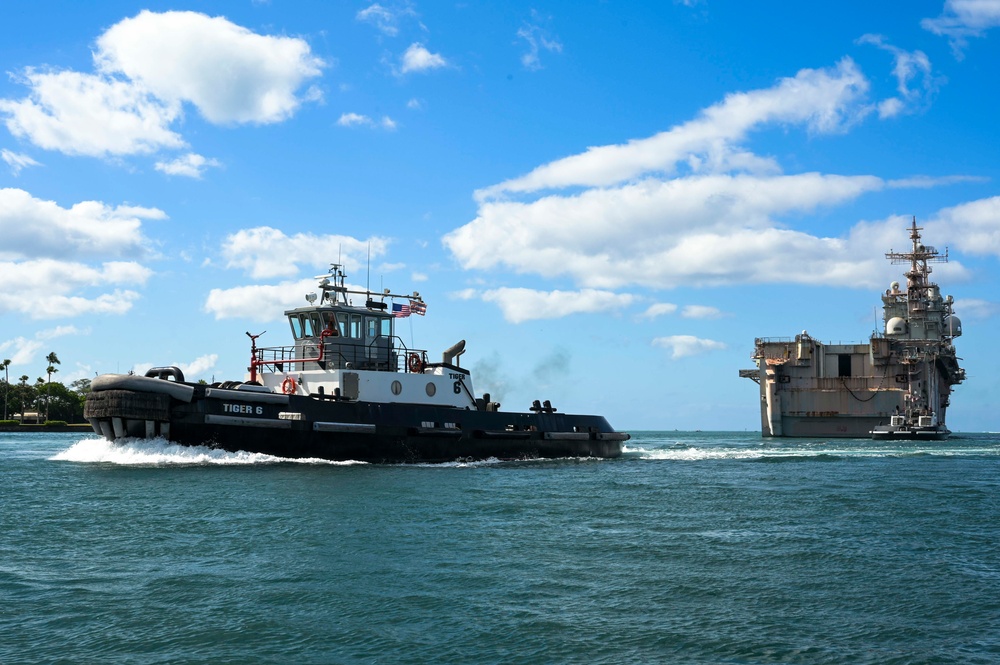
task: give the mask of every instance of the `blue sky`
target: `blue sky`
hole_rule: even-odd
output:
[[[354,285],[422,293],[428,316],[405,319],[399,329],[407,343],[437,353],[464,338],[477,392],[489,391],[508,409],[524,410],[535,399],[550,399],[559,410],[602,413],[621,429],[758,429],[757,386],[737,374],[749,366],[755,337],[791,336],[803,330],[827,342],[864,342],[875,327],[880,292],[901,275],[883,253],[907,248],[906,224],[915,215],[926,242],[950,253],[932,275],[955,300],[965,333],[956,344],[969,378],[954,394],[948,424],[956,431],[1000,430],[1000,357],[992,350],[1000,304],[1000,140],[1000,0],[889,3],[603,2],[294,2],[79,2],[6,2],[0,13],[0,263],[0,356],[11,359],[11,378],[45,376],[45,354],[56,351],[62,381],[177,363],[190,379],[242,379],[250,350],[244,332],[267,332],[260,342],[274,347],[290,340],[282,310],[303,304],[316,276],[341,258]]]

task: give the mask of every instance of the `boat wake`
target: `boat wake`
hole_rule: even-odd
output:
[[[229,452],[204,446],[182,446],[161,438],[146,439],[128,438],[112,442],[105,439],[87,439],[81,440],[50,458],[50,460],[84,463],[98,463],[127,466],[204,465],[249,465],[293,463],[317,465],[353,465],[366,463],[353,461],[340,462],[314,458],[284,458],[260,453],[238,452]]]
[[[817,443],[776,447],[695,446],[680,443],[671,446],[633,445],[623,447],[623,458],[649,460],[699,461],[708,460],[756,460],[766,462],[771,461],[775,462],[801,460],[839,460],[853,458],[895,458],[929,456],[949,457],[1000,456],[1000,446],[971,446],[873,446],[868,442],[859,446],[832,445],[828,443]]]

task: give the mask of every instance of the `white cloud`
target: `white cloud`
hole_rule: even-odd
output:
[[[940,79],[933,76],[931,64],[927,55],[920,50],[909,52],[887,43],[882,35],[866,34],[859,39],[857,43],[873,45],[892,54],[894,61],[893,74],[897,81],[897,97],[888,98],[878,103],[879,116],[883,119],[893,117],[901,113],[916,111],[929,104],[940,84]],[[911,88],[911,82],[919,76],[920,84],[918,89]]]
[[[139,264],[127,262],[109,262],[97,267],[48,259],[39,259],[20,262],[0,262],[0,312],[18,312],[35,319],[66,319],[86,314],[122,314],[129,310],[139,294],[129,289],[114,288],[110,293],[92,293],[96,291],[105,291],[112,287],[132,287],[144,284],[152,272]],[[91,293],[87,297],[79,293]]]
[[[683,318],[694,319],[716,319],[721,318],[725,315],[717,308],[712,306],[698,305],[688,305],[683,308],[681,315]]]
[[[144,219],[162,219],[166,217],[160,210],[133,206],[112,206],[96,201],[79,202],[67,210],[54,202],[41,200],[22,190],[7,188],[0,192],[0,312],[19,312],[36,319],[49,318],[66,319],[85,314],[101,313],[120,314],[129,310],[139,295],[134,289],[144,284],[152,273],[133,259],[149,254],[148,241],[140,230]]]
[[[218,354],[208,354],[199,357],[189,363],[177,362],[172,362],[168,365],[178,367],[184,375],[185,380],[190,381],[195,381],[201,378],[205,378],[216,365],[218,358]],[[162,362],[157,364],[149,363],[143,363],[137,364],[132,367],[132,371],[141,376],[145,374],[151,368],[164,365]]]
[[[606,186],[637,178],[651,172],[672,173],[683,163],[700,172],[717,172],[734,169],[773,172],[778,168],[772,161],[751,155],[736,145],[753,129],[770,124],[801,124],[818,133],[841,131],[862,118],[870,109],[860,103],[870,85],[851,59],[845,58],[832,70],[803,69],[795,77],[782,79],[771,88],[727,95],[724,101],[703,111],[698,118],[646,139],[633,140],[628,143],[590,148],[584,153],[564,158],[539,167],[528,174],[476,192],[480,201],[506,194],[576,186]]]
[[[116,23],[98,39],[94,60],[102,73],[126,76],[135,84],[170,103],[191,102],[208,121],[218,124],[237,123],[271,123],[286,120],[302,103],[296,92],[307,81],[322,74],[323,61],[311,54],[309,45],[303,39],[256,34],[223,18],[187,11],[152,12],[144,10],[135,17]]]
[[[983,320],[991,318],[1000,314],[1000,302],[988,301],[980,299],[956,299],[953,306],[953,310],[958,317],[963,321],[976,320]]]
[[[148,241],[140,231],[143,219],[165,219],[165,214],[158,209],[129,206],[112,206],[96,201],[79,202],[67,210],[54,202],[38,199],[22,189],[5,188],[0,191],[0,259],[12,260],[41,257],[78,259],[83,258],[131,257],[144,253]]]
[[[289,281],[274,285],[254,285],[242,286],[226,289],[212,289],[207,297],[204,307],[205,311],[214,315],[216,319],[241,318],[259,322],[269,322],[281,319],[283,312],[295,303],[304,303],[304,294],[316,291],[316,281],[312,279]]]
[[[948,37],[956,58],[963,59],[963,50],[967,45],[967,37],[982,37],[987,30],[1000,26],[1000,0],[946,0],[940,17],[923,19],[920,26],[935,34]]]
[[[22,169],[33,166],[39,166],[39,163],[27,155],[16,153],[3,148],[0,152],[0,156],[9,166],[13,175],[17,177]]]
[[[754,132],[773,126],[800,126],[816,133],[844,131],[874,110],[866,98],[868,82],[850,59],[829,70],[801,70],[796,76],[779,80],[770,88],[730,94],[689,121],[648,138],[615,145],[592,147],[579,154],[544,164],[526,174],[477,192],[479,206],[476,218],[444,236],[443,242],[464,269],[501,270],[550,278],[570,278],[578,287],[614,290],[638,285],[655,289],[754,283],[839,284],[869,288],[882,283],[885,271],[880,250],[886,240],[898,239],[901,225],[894,219],[856,225],[845,237],[825,237],[789,228],[785,220],[854,201],[866,193],[898,188],[939,186],[964,179],[919,177],[889,181],[873,176],[812,173],[784,174],[775,159],[758,157],[741,144]],[[698,308],[687,310],[687,316],[722,315]],[[809,264],[810,270],[789,269]]]
[[[374,123],[370,117],[364,115],[351,112],[352,113],[343,113],[338,120],[337,124],[344,127],[367,126],[373,126]]]
[[[617,294],[607,291],[588,289],[577,291],[557,291],[546,292],[523,288],[500,288],[483,292],[480,296],[483,301],[495,303],[499,306],[506,320],[512,323],[521,323],[531,320],[558,318],[577,313],[606,312],[623,308],[634,302],[635,297],[629,294]]]
[[[950,246],[969,254],[990,255],[1000,257],[1000,196],[996,196],[970,202],[940,210],[934,217],[925,224],[924,239],[946,239]]]
[[[5,115],[7,128],[13,135],[27,139],[39,147],[72,155],[101,156],[151,153],[164,148],[176,149],[185,146],[183,139],[168,127],[180,116],[180,107],[157,99],[144,90],[124,81],[70,71],[54,72],[39,72],[29,68],[22,79],[31,89],[30,97],[19,101],[0,99],[0,114]]]
[[[642,314],[642,318],[652,319],[663,315],[672,314],[676,312],[678,308],[677,304],[667,303],[657,303],[652,305]]]
[[[416,17],[416,13],[408,3],[401,6],[385,6],[378,3],[374,3],[368,7],[358,11],[355,18],[359,21],[369,23],[375,26],[379,31],[388,36],[396,36],[399,31],[399,24],[403,19]]]
[[[397,123],[388,116],[384,116],[377,122],[372,118],[366,115],[350,112],[352,113],[343,113],[338,120],[337,124],[344,127],[365,127],[374,128],[379,127],[388,131],[394,131],[397,127]]]
[[[676,335],[656,338],[652,341],[653,345],[672,350],[671,358],[676,359],[703,354],[712,351],[725,349],[726,345],[724,343],[708,339],[703,339],[688,335]]]
[[[164,161],[156,162],[155,169],[169,175],[181,176],[195,178],[201,178],[206,168],[222,166],[220,162],[195,153],[188,153],[188,154],[168,162]]]
[[[539,24],[539,16],[536,11],[532,11],[532,18],[534,23],[526,23],[517,31],[517,37],[524,40],[527,44],[529,50],[521,56],[522,66],[529,70],[536,71],[542,68],[539,55],[541,50],[558,53],[562,52],[562,45],[557,38],[550,36],[548,30]]]
[[[412,72],[424,72],[448,66],[448,61],[441,54],[432,53],[420,43],[413,43],[407,49],[401,58],[400,73],[404,74]]]
[[[35,333],[34,338],[30,339],[20,336],[13,339],[0,342],[0,357],[8,358],[12,361],[8,372],[11,376],[11,383],[18,383],[16,376],[20,376],[24,372],[17,369],[10,369],[16,366],[30,364],[35,361],[36,355],[46,346],[49,341],[63,336],[84,334],[85,333],[74,326],[57,326],[56,328],[41,330]]]
[[[341,235],[319,235],[304,233],[287,236],[281,231],[268,226],[241,230],[227,237],[221,250],[227,268],[240,268],[256,279],[265,279],[275,277],[291,277],[298,274],[300,265],[326,270],[332,263],[341,262],[349,273],[363,265],[368,256],[375,258],[384,254],[390,241],[383,238],[375,237],[363,240]]]
[[[43,71],[28,67],[20,78],[31,91],[23,100],[0,99],[0,114],[10,132],[40,147],[73,155],[99,156],[143,154],[186,147],[184,139],[170,127],[181,118],[184,103],[193,104],[205,119],[216,124],[280,122],[293,114],[303,102],[320,98],[317,88],[307,89],[300,97],[297,92],[309,79],[319,76],[324,64],[302,39],[259,35],[219,17],[214,18],[194,12],[144,12],[115,24],[98,38],[93,57],[97,72]]]
[[[570,276],[580,285],[597,288],[617,288],[630,283],[662,288],[684,284],[715,285],[739,281],[796,281],[814,284],[824,279],[820,270],[791,274],[783,259],[790,251],[852,277],[848,281],[856,282],[855,258],[844,254],[845,240],[816,238],[799,232],[775,227],[775,215],[810,212],[819,207],[850,201],[867,192],[885,188],[883,180],[868,176],[846,177],[808,173],[793,176],[709,175],[661,181],[652,178],[615,188],[594,188],[572,196],[547,196],[530,203],[490,201],[481,205],[478,218],[445,236],[443,241],[465,268],[484,270],[507,266],[518,272],[538,274],[547,277]]]

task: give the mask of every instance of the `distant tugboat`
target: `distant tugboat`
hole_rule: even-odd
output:
[[[912,247],[910,252],[888,252],[885,256],[894,264],[908,264],[906,291],[895,281],[882,297],[884,332],[873,333],[868,344],[823,344],[804,332],[791,339],[757,338],[753,356],[758,368],[740,371],[740,375],[759,383],[762,435],[768,437],[871,437],[877,439],[945,439],[950,433],[944,421],[952,387],[965,379],[965,370],[960,367],[952,340],[962,334],[961,321],[952,313],[953,297],[942,298],[938,285],[930,281],[931,263],[947,262],[949,256],[921,243],[921,235],[914,219],[909,229]]]
[[[546,401],[535,400],[529,412],[506,412],[486,394],[475,398],[470,371],[458,365],[465,348],[464,340],[444,351],[441,362],[428,362],[427,351],[408,348],[394,333],[396,319],[426,312],[426,305],[417,292],[407,295],[353,291],[345,287],[342,267],[335,264],[319,283],[320,295],[307,294],[308,306],[285,311],[294,339],[294,347],[257,348],[257,335],[251,335],[251,357],[246,380],[205,385],[186,381],[177,367],[154,368],[142,376],[110,374],[95,378],[83,412],[96,433],[110,440],[161,437],[177,443],[268,454],[280,457],[377,462],[438,462],[492,458],[617,457],[628,434],[615,431],[602,416],[563,414]],[[355,306],[349,296],[359,296],[365,305]]]

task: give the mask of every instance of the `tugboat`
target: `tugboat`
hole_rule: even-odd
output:
[[[757,338],[753,357],[758,367],[740,371],[740,375],[759,384],[762,435],[766,437],[827,437],[941,440],[950,434],[944,420],[953,387],[966,379],[953,343],[962,333],[962,321],[953,312],[953,297],[942,298],[938,285],[931,281],[932,263],[947,262],[949,255],[922,243],[915,217],[909,229],[912,246],[909,252],[887,252],[884,256],[894,264],[908,264],[905,291],[894,281],[882,296],[884,329],[874,333],[867,344],[825,344],[804,331],[793,338]]]
[[[417,292],[405,295],[348,289],[341,264],[332,264],[329,274],[319,276],[319,293],[306,294],[308,305],[285,311],[294,340],[293,346],[258,348],[259,336],[246,332],[251,344],[248,373],[243,380],[209,384],[187,382],[177,366],[151,368],[144,376],[108,374],[94,378],[83,412],[97,434],[113,441],[129,438],[162,438],[180,444],[268,454],[279,457],[381,463],[444,462],[464,460],[584,457],[617,458],[629,434],[615,431],[601,415],[571,415],[557,411],[548,400],[535,400],[527,412],[504,412],[488,393],[476,398],[470,371],[459,364],[465,349],[464,339],[443,352],[441,362],[431,362],[426,350],[408,348],[395,333],[396,319],[426,314],[427,305]],[[354,296],[365,304],[353,305]]]

